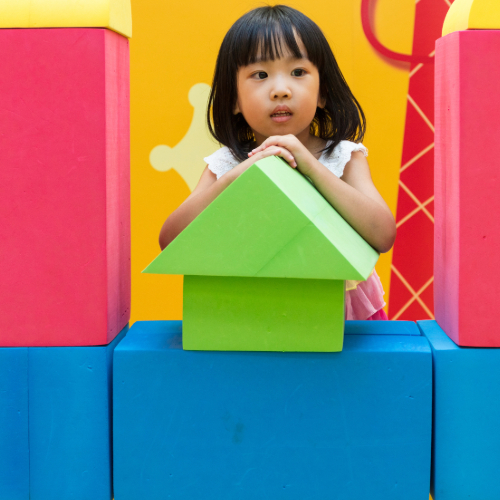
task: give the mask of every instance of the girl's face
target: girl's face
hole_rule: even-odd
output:
[[[310,125],[314,118],[318,106],[322,108],[325,104],[321,102],[319,89],[320,85],[319,72],[315,65],[308,60],[305,48],[301,40],[296,38],[303,57],[298,59],[288,52],[283,53],[282,58],[268,61],[261,61],[239,68],[237,75],[238,98],[234,113],[242,113],[248,124],[253,131],[259,146],[268,136],[293,134],[304,144],[308,143]]]

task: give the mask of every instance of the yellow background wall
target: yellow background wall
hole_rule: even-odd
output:
[[[207,136],[202,120],[204,85],[198,85],[189,96],[190,89],[197,84],[210,85],[219,46],[226,32],[235,20],[249,10],[265,4],[246,0],[235,2],[227,0],[168,2],[161,0],[132,0],[133,36],[131,43],[131,105],[132,257],[132,320],[180,319],[182,315],[182,277],[140,273],[159,252],[158,235],[163,221],[188,195],[190,190],[183,177],[193,177],[204,166],[202,158],[218,148]],[[321,27],[330,43],[344,76],[366,114],[368,127],[364,143],[369,149],[369,161],[374,182],[394,213],[396,209],[400,162],[402,149],[409,78],[409,65],[393,63],[379,56],[369,44],[361,29],[361,0],[318,0],[314,1],[294,0],[286,4],[302,11]],[[379,0],[376,4],[374,28],[380,41],[393,51],[411,53],[416,0]],[[390,253],[382,256],[377,267],[386,291],[386,301],[390,295]],[[152,158],[153,164],[162,163],[163,172],[153,168],[150,159],[151,151],[159,145],[169,146],[157,149]],[[196,109],[191,105],[188,96],[197,103]]]

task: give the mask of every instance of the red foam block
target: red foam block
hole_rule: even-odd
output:
[[[454,342],[461,346],[500,347],[500,332],[498,317],[500,301],[500,157],[497,150],[500,133],[500,31],[481,30],[454,32],[436,42],[435,133],[435,247],[434,272],[435,316],[440,326]]]
[[[129,60],[128,39],[114,32],[103,29],[1,29],[0,34],[0,60],[2,64],[0,90],[0,346],[78,346],[107,344],[120,332],[129,320],[130,302],[130,209]]]

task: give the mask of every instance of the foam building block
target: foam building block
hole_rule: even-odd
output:
[[[500,385],[500,350],[491,348],[478,349],[457,346],[433,320],[417,322],[420,328],[428,340],[432,349],[434,386],[433,407],[433,426],[432,475],[431,492],[433,500],[464,500],[468,499],[497,500],[500,496],[500,479],[498,472],[500,465],[500,434],[497,429],[500,418],[500,401],[497,397]]]
[[[297,279],[184,276],[184,304],[183,308],[184,328],[183,344],[185,349],[202,350],[283,351],[342,351],[344,326],[344,282],[339,280],[305,280]]]
[[[338,351],[342,349],[344,318],[344,279],[364,280],[369,276],[378,258],[378,253],[363,240],[320,194],[305,177],[275,156],[257,162],[219,195],[144,271],[150,273],[184,274],[184,348],[196,350],[307,351]]]
[[[3,76],[0,80],[0,134],[2,141],[0,152],[0,212],[2,216],[0,227],[0,258],[3,268],[0,284],[0,346],[60,346],[108,344],[128,322],[130,313],[130,232],[129,61],[128,40],[115,32],[105,29],[1,29],[0,34],[0,55]]]
[[[127,327],[108,345],[104,346],[36,348],[29,348],[29,433],[30,455],[30,500],[44,500],[54,498],[54,493],[59,498],[106,500],[113,498],[112,487],[112,373],[113,351],[119,342],[126,334]]]
[[[494,64],[500,52],[500,31],[483,30],[454,32],[436,42],[435,161],[435,233],[434,278],[435,319],[452,340],[461,346],[500,347],[500,337],[497,314],[500,289],[500,220],[496,215],[500,210],[500,178],[498,174],[499,162],[491,152],[491,144],[495,144],[500,134],[500,65]]]
[[[111,29],[131,38],[132,30],[131,1],[126,0],[4,0],[0,4],[0,28],[59,28],[82,27],[93,28],[98,27]]]
[[[457,31],[472,29],[500,29],[500,5],[497,0],[455,0],[452,4],[445,19],[443,27],[442,35],[445,36],[450,33]]]
[[[292,169],[277,157],[269,157],[257,162],[219,195],[185,230],[180,233],[146,269],[146,273],[167,274],[315,279],[338,280],[364,280],[368,278],[378,259],[378,253],[363,240],[306,179],[297,171]]]
[[[28,348],[2,348],[0,352],[0,498],[7,500],[29,500],[29,448],[28,425]]]
[[[399,334],[391,327],[385,336],[380,326],[363,334],[347,335],[342,353],[298,353],[182,351],[181,321],[135,322],[129,333],[114,351],[114,490],[116,500],[159,499],[169,498],[192,500],[253,500],[257,499],[318,500],[333,498],[340,500],[427,500],[429,496],[431,432],[432,362],[428,341],[416,332],[407,336],[408,324],[404,323]]]

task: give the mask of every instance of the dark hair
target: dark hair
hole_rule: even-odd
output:
[[[311,133],[331,142],[324,150],[328,156],[341,140],[363,141],[366,125],[364,113],[349,88],[339,68],[332,51],[321,29],[311,20],[299,11],[284,5],[262,7],[252,10],[236,21],[225,36],[218,54],[212,87],[208,104],[207,119],[210,132],[218,142],[228,147],[236,158],[242,161],[248,158],[247,153],[253,148],[254,137],[252,131],[241,113],[235,115],[233,111],[237,101],[237,72],[240,67],[255,63],[259,55],[266,61],[281,58],[286,49],[297,58],[303,57],[295,38],[295,32],[306,48],[308,59],[318,68],[320,80],[320,95],[326,104],[324,108],[317,108],[311,127]]]

